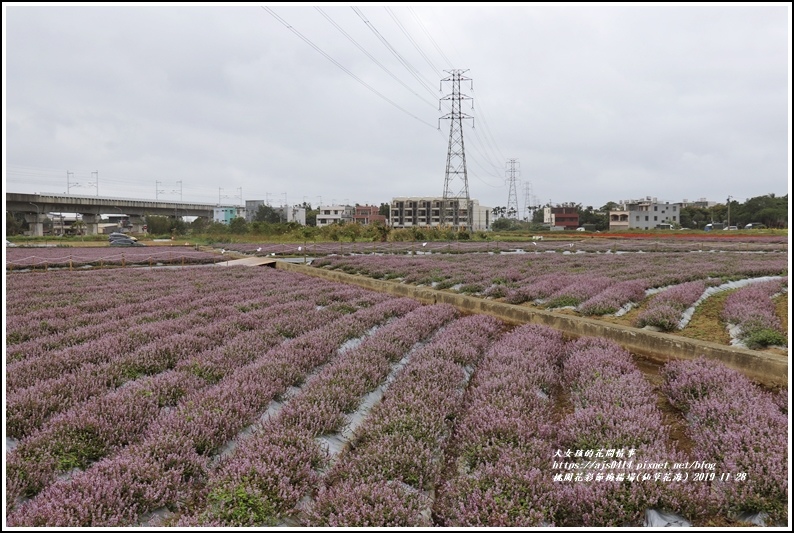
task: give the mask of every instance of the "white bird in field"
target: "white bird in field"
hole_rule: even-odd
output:
[[[298,251],[302,251],[302,247],[299,246],[298,249]]]
[[[573,247],[574,245],[574,243],[570,243],[569,246],[569,247]]]
[[[427,242],[424,242],[422,245],[424,248],[427,244]]]
[[[222,249],[221,252],[222,255],[225,254],[225,249]]]
[[[533,245],[536,246],[537,246],[537,243],[536,242],[532,242]]]
[[[258,247],[256,251],[259,252],[261,252],[262,248],[260,247]]]

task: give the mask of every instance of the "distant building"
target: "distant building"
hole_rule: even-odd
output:
[[[320,206],[318,209],[318,213],[316,216],[316,223],[317,227],[323,227],[332,224],[352,222],[355,212],[355,208],[351,206],[339,205],[331,205],[327,206]]]
[[[579,219],[577,207],[565,206],[559,206],[557,207],[544,207],[544,224],[548,224],[551,229],[561,229],[574,230],[579,227]]]
[[[260,206],[265,205],[265,200],[245,200],[246,217],[246,221],[250,223],[254,221],[257,213]]]
[[[355,212],[353,216],[353,221],[357,223],[366,225],[376,222],[381,222],[385,225],[389,223],[386,216],[379,214],[379,207],[371,205],[359,206],[358,204],[355,208]]]
[[[301,206],[295,205],[293,206],[281,206],[275,209],[282,217],[283,215],[284,222],[294,222],[304,226],[306,225],[306,209]]]
[[[213,222],[219,222],[225,224],[229,224],[232,220],[238,216],[238,207],[233,206],[229,207],[215,207],[213,210]]]
[[[389,225],[395,228],[426,227],[451,227],[457,229],[466,228],[468,224],[468,209],[464,198],[447,199],[445,207],[442,212],[443,197],[395,197],[391,201]],[[471,199],[470,204],[472,219],[471,231],[482,231],[490,229],[491,215],[491,209],[480,205],[478,200]]]
[[[681,203],[658,202],[656,197],[647,197],[640,200],[627,200],[619,202],[618,208],[609,211],[610,231],[620,231],[626,229],[653,229],[680,224]]]

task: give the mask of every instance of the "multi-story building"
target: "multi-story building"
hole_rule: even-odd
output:
[[[285,222],[294,222],[304,226],[306,225],[306,210],[303,206],[294,205],[292,206],[283,206],[275,209],[280,213],[284,215]]]
[[[465,228],[468,224],[468,209],[464,198],[447,199],[445,208],[442,214],[442,205],[445,200],[441,197],[398,197],[392,199],[390,211],[390,225],[395,228],[424,227],[433,227],[446,226],[456,228]],[[472,217],[472,231],[481,231],[490,229],[490,208],[480,205],[478,200],[471,199],[469,203]]]
[[[318,209],[319,211],[316,217],[316,221],[317,227],[323,227],[331,224],[345,222],[352,222],[355,212],[355,208],[351,206],[339,205],[330,205],[328,206],[320,206]]]
[[[658,202],[656,197],[647,197],[640,200],[627,200],[619,202],[618,208],[610,211],[610,231],[618,231],[626,229],[655,229],[664,225],[680,224],[681,203]]]
[[[357,223],[366,225],[376,222],[382,222],[383,224],[387,224],[387,217],[383,215],[379,214],[379,207],[371,205],[362,206],[358,205],[355,208],[355,212],[353,216],[353,221]]]
[[[240,208],[235,206],[226,206],[224,207],[215,207],[213,210],[213,221],[228,224],[232,221],[231,220],[244,213],[244,208]]]
[[[245,200],[246,218],[246,222],[253,222],[260,206],[265,205],[265,200]]]
[[[557,207],[544,207],[544,224],[549,225],[551,229],[562,229],[575,230],[579,225],[579,218],[577,208],[569,206],[559,206]]]

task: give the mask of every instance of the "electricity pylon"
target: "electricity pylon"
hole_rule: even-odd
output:
[[[455,69],[447,72],[451,75],[442,81],[452,81],[452,93],[440,99],[451,101],[451,112],[439,118],[451,120],[444,188],[440,219],[443,224],[450,222],[455,226],[459,226],[461,222],[459,210],[461,201],[465,202],[466,217],[465,224],[467,230],[472,230],[472,212],[469,191],[462,125],[462,119],[474,119],[461,111],[461,100],[471,100],[472,98],[460,92],[460,81],[472,81],[462,76],[467,70]],[[456,194],[456,186],[454,181],[460,188]],[[441,110],[441,101],[438,108]]]
[[[517,173],[519,172],[517,159],[510,159],[507,163],[507,167],[506,171],[507,175],[507,179],[509,186],[509,190],[507,204],[507,216],[514,219],[518,218],[519,212],[516,187]]]

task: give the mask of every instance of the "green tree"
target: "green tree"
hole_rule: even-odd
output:
[[[370,238],[376,242],[386,242],[388,238],[391,228],[382,222],[380,221],[375,221],[367,226],[365,231],[365,236]]]
[[[221,222],[216,221],[212,221],[206,228],[206,233],[212,235],[224,235],[229,233],[229,226]]]
[[[24,213],[20,212],[7,212],[6,223],[6,235],[10,236],[13,235],[18,235],[29,229],[29,226],[24,217]]]
[[[282,217],[279,211],[268,205],[264,204],[259,206],[255,215],[254,220],[262,222],[267,222],[273,224],[282,222]]]
[[[243,217],[236,217],[230,221],[229,226],[229,232],[233,234],[239,235],[244,234],[248,232],[248,225],[246,221]]]
[[[788,216],[788,194],[778,198],[773,194],[767,194],[767,195],[750,198],[737,208],[738,213],[735,219],[738,224],[744,225],[751,222],[760,222],[770,227],[783,227],[786,225]],[[734,221],[733,211],[734,207],[732,202],[731,209],[731,217]]]
[[[495,219],[502,218],[504,217],[508,209],[504,206],[497,206],[492,209],[492,213],[493,213]]]
[[[513,225],[511,220],[504,218],[499,218],[491,224],[491,229],[494,231],[507,231],[511,229]]]
[[[204,233],[210,222],[207,218],[203,217],[198,217],[190,223],[189,228],[190,232],[195,235]]]
[[[378,214],[381,215],[385,216],[388,220],[390,217],[390,213],[391,207],[389,203],[381,203],[379,207],[379,209]]]
[[[599,210],[595,210],[592,205],[582,209],[582,205],[577,205],[577,209],[579,217],[579,225],[581,226],[586,224],[593,225],[596,230],[603,231],[609,229],[609,209],[605,210],[603,207]],[[610,206],[608,204],[604,207]]]

